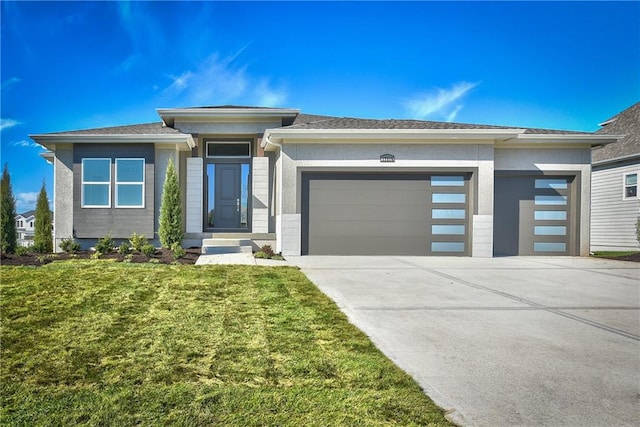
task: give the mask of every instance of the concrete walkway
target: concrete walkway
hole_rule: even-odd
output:
[[[285,260],[285,261],[255,258],[252,254],[244,253],[229,253],[225,254],[205,255],[200,255],[195,265],[206,265],[210,264],[219,265],[252,265],[275,266],[285,266],[292,265]]]
[[[416,379],[430,397],[449,412],[450,419],[462,425],[495,426],[613,426],[640,425],[640,264],[585,258],[498,258],[490,259],[411,257],[307,257],[288,258],[338,304],[354,324],[364,331],[387,356]]]

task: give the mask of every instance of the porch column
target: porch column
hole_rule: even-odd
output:
[[[200,157],[190,157],[186,159],[186,216],[186,233],[202,233],[203,223],[203,159]]]
[[[254,157],[252,160],[252,233],[268,233],[269,225],[269,157]]]

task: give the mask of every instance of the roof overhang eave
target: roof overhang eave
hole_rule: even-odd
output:
[[[325,142],[350,140],[357,141],[377,142],[395,140],[408,142],[413,141],[448,140],[452,141],[459,140],[467,141],[472,140],[484,140],[492,143],[497,139],[501,140],[511,138],[515,138],[526,131],[526,129],[295,129],[277,128],[266,130],[262,145],[265,147],[267,139],[273,142],[280,143],[288,140],[293,142],[316,141],[320,140]]]
[[[55,145],[60,144],[87,143],[91,144],[134,143],[153,143],[159,145],[176,145],[180,151],[188,151],[196,146],[194,139],[190,134],[133,134],[119,135],[73,134],[33,134],[28,136],[39,144],[50,150],[55,150]]]
[[[50,164],[53,164],[55,155],[52,151],[46,151],[41,153],[38,155]]]
[[[616,142],[624,137],[623,135],[611,135],[589,134],[519,134],[516,138],[508,139],[503,142],[507,145],[527,145],[531,144],[550,145],[584,145],[592,147],[602,146]]]

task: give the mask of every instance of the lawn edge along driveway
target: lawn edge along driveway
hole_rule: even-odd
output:
[[[40,267],[0,267],[0,311],[2,315],[1,416],[1,425],[111,425],[156,424],[179,425],[450,425],[442,411],[422,391],[416,382],[384,356],[361,331],[347,321],[346,316],[295,267],[142,265],[99,261],[64,261]]]

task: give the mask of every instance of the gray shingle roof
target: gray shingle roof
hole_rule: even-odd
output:
[[[299,114],[294,123],[286,128],[291,129],[399,129],[512,129],[521,127],[460,123],[402,119],[367,119],[344,117],[335,117],[305,114]],[[590,134],[587,132],[577,132],[561,130],[542,129],[530,128],[524,133],[531,134]]]
[[[516,126],[505,126],[478,124],[460,123],[405,119],[372,119],[330,116],[300,113],[295,118],[291,124],[283,127],[289,129],[424,129],[506,129],[523,128]],[[183,134],[178,130],[165,126],[160,122],[149,123],[68,131],[51,133],[50,135],[164,135]],[[528,128],[524,133],[531,134],[589,134],[591,133],[561,130]],[[198,107],[201,108],[236,108],[259,109],[264,107],[226,106]]]
[[[605,122],[603,127],[594,133],[596,134],[625,135],[624,138],[617,142],[598,149],[594,149],[592,153],[592,160],[594,163],[613,159],[623,158],[631,156],[640,156],[640,101]]]
[[[181,134],[181,132],[175,129],[163,125],[163,122],[155,122],[149,123],[120,126],[86,129],[51,133],[48,135],[154,135]]]

